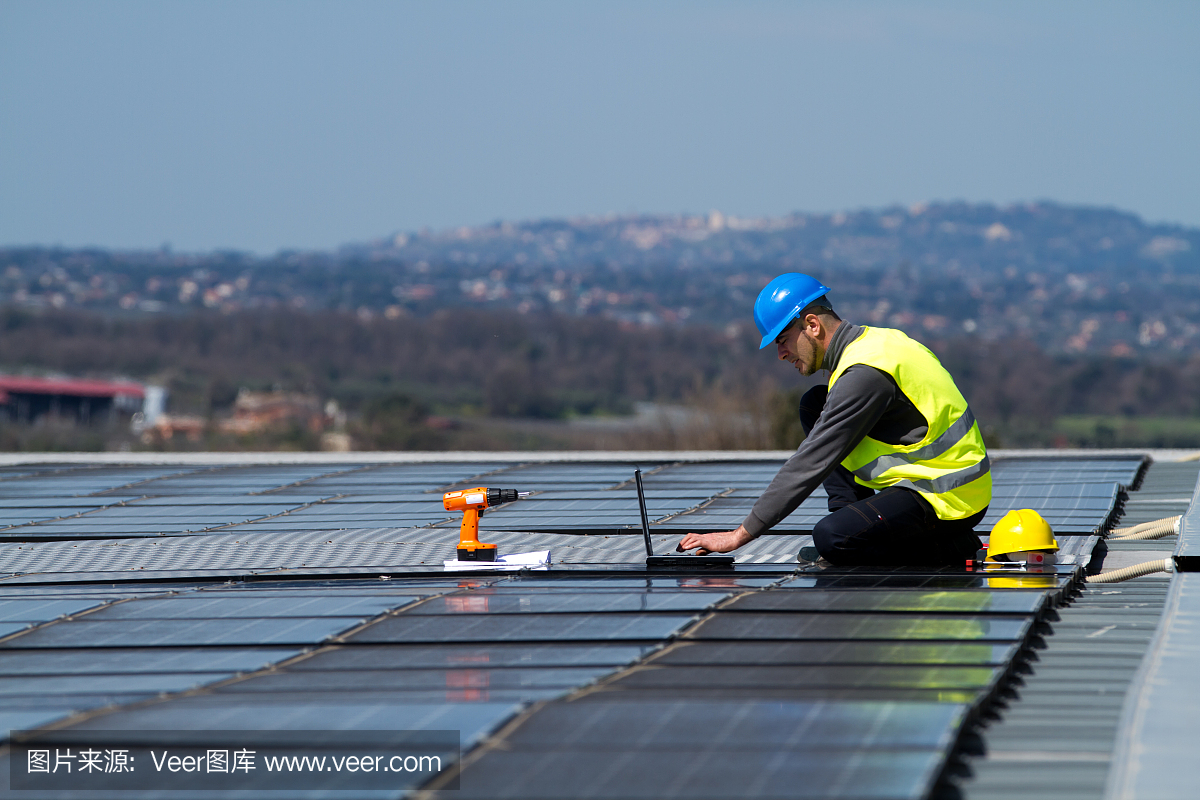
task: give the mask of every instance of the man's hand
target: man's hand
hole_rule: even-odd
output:
[[[697,548],[697,555],[705,555],[711,553],[725,553],[730,552],[751,541],[751,537],[742,525],[735,530],[705,534],[690,533],[684,536],[676,548],[678,553]]]

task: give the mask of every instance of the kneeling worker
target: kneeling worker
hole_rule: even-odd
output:
[[[814,527],[813,536],[818,554],[834,565],[960,565],[982,546],[973,529],[983,518],[991,501],[992,485],[985,445],[972,412],[947,371],[929,350],[899,330],[855,325],[840,319],[826,298],[828,288],[809,276],[790,272],[774,279],[760,293],[754,305],[755,322],[763,336],[760,349],[775,343],[779,358],[790,362],[805,376],[826,368],[830,374],[828,385],[813,388],[801,399],[800,420],[807,438],[786,462],[740,527],[733,531],[683,536],[678,549],[725,553],[741,547],[785,519],[823,482],[829,497],[829,514]]]

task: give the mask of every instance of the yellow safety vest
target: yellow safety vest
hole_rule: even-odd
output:
[[[887,372],[928,423],[925,438],[911,445],[896,445],[865,437],[842,462],[860,484],[879,490],[895,485],[915,490],[931,504],[940,519],[964,519],[984,509],[991,502],[992,484],[989,459],[977,422],[954,381],[932,352],[899,330],[864,326],[861,335],[846,346],[828,382],[831,392],[839,377],[850,367],[861,363]]]

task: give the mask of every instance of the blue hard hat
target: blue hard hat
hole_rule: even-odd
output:
[[[785,273],[772,280],[759,294],[754,305],[754,318],[759,331],[763,334],[760,350],[773,343],[775,339],[806,307],[831,290],[810,276],[798,273]]]

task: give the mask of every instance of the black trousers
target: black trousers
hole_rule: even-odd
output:
[[[878,492],[855,482],[852,473],[839,464],[823,483],[829,498],[828,506],[831,513],[815,525],[813,533],[814,543],[820,555],[834,565],[881,565],[960,566],[982,546],[973,529],[984,518],[987,508],[963,520],[941,520],[932,507],[918,492],[899,487],[891,487]],[[800,406],[800,421],[807,435],[815,424],[825,403],[828,387],[816,386],[803,396]]]

